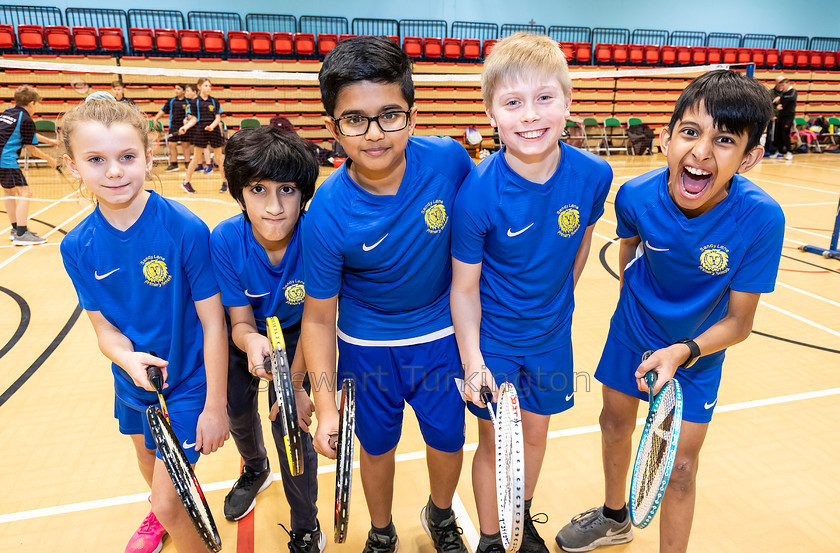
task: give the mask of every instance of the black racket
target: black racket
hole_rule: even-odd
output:
[[[265,369],[271,373],[280,415],[283,422],[284,440],[287,459],[291,475],[296,476],[303,474],[304,468],[304,458],[303,443],[297,415],[296,405],[288,360],[281,326],[277,317],[269,317],[266,319],[268,337],[271,343],[272,350],[271,354],[265,361]]]
[[[147,369],[147,376],[157,392],[161,407],[149,406],[145,411],[155,443],[180,499],[196,530],[207,548],[214,553],[220,551],[222,547],[221,540],[209,507],[197,479],[177,437],[172,430],[162,393],[163,378],[161,368],[150,365]]]
[[[352,479],[354,447],[355,412],[355,387],[353,379],[344,379],[342,383],[341,396],[339,408],[339,432],[335,437],[336,462],[335,514],[334,531],[334,543],[344,543],[347,535],[349,520],[349,507]]]

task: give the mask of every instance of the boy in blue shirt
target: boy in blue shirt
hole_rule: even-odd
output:
[[[301,377],[294,379],[297,406],[303,430],[304,470],[300,476],[292,476],[286,459],[282,418],[276,416],[272,422],[272,432],[278,452],[284,489],[291,511],[290,552],[295,553],[321,553],[327,541],[317,522],[317,458],[308,429],[312,407],[303,377],[305,366],[302,352],[297,349],[304,298],[304,277],[302,253],[301,222],[305,205],[313,195],[319,172],[318,163],[302,138],[270,126],[238,131],[227,143],[224,170],[229,177],[230,191],[243,213],[221,222],[213,231],[210,240],[213,265],[230,321],[230,332],[227,407],[231,433],[244,462],[242,473],[224,502],[224,516],[230,520],[240,520],[255,507],[257,494],[268,486],[272,480],[257,409],[258,394],[262,377],[270,382],[272,377],[263,369],[263,360],[272,350],[266,334],[266,317],[277,316],[281,325],[292,372]],[[273,386],[269,386],[270,405],[275,403]]]
[[[410,59],[387,37],[359,37],[340,42],[326,57],[319,75],[326,127],[348,154],[348,160],[323,183],[313,200],[304,225],[304,255],[307,292],[303,320],[303,344],[313,388],[318,425],[314,439],[317,452],[335,459],[329,436],[338,432],[338,413],[335,400],[336,340],[338,336],[339,376],[356,380],[356,434],[361,445],[361,476],[372,524],[364,552],[394,552],[399,544],[391,518],[395,455],[406,400],[414,408],[425,441],[431,488],[431,498],[421,512],[421,523],[434,542],[436,551],[467,552],[451,504],[462,466],[464,435],[464,403],[453,380],[460,375],[460,364],[449,312],[449,288],[451,279],[449,219],[457,190],[474,165],[463,147],[449,138],[411,138],[416,119]]]
[[[571,327],[574,288],[587,260],[595,222],[602,216],[613,173],[605,160],[560,142],[571,100],[571,81],[566,61],[556,42],[546,37],[519,33],[501,40],[486,59],[482,75],[482,92],[491,125],[497,128],[504,148],[484,160],[462,186],[454,206],[452,248],[453,278],[451,298],[452,316],[465,373],[465,393],[471,401],[467,408],[478,418],[479,442],[471,469],[481,532],[478,553],[503,552],[496,502],[494,429],[478,392],[483,384],[495,390],[499,382],[512,382],[519,393],[525,446],[525,519],[523,540],[519,552],[548,553],[530,517],[530,507],[545,451],[550,416],[573,406]]]
[[[190,101],[186,97],[185,87],[181,84],[174,85],[175,96],[164,103],[160,110],[153,118],[156,126],[160,117],[167,115],[169,119],[168,132],[168,140],[170,159],[169,164],[165,170],[167,172],[178,171],[178,146],[180,144],[185,163],[185,167],[189,166],[191,158],[191,149],[186,136],[178,132],[185,122]]]
[[[626,481],[631,459],[631,444],[639,400],[649,398],[644,375],[651,370],[657,371],[654,393],[675,375],[682,385],[684,406],[679,448],[660,512],[660,551],[686,551],[694,510],[699,455],[716,402],[726,348],[748,338],[761,293],[773,291],[780,258],[784,231],[784,217],[780,206],[764,191],[740,175],[762,160],[764,149],[758,142],[773,113],[766,90],[759,82],[726,70],[709,72],[695,79],[681,94],[668,127],[659,136],[668,165],[624,183],[616,197],[617,234],[621,239],[619,261],[621,269],[620,296],[602,357],[595,375],[603,385],[603,407],[600,418],[605,485],[605,504],[577,516],[558,533],[556,541],[565,551],[589,551],[601,545],[629,542],[633,536],[626,503]],[[639,363],[645,350],[655,350],[651,357]]]

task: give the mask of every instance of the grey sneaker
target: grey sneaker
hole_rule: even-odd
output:
[[[178,167],[177,163],[173,164],[171,163],[166,167],[165,172],[171,172],[178,171]]]
[[[223,511],[225,518],[231,521],[239,520],[247,515],[256,505],[256,495],[265,489],[271,484],[273,477],[269,467],[259,473],[246,466],[242,470],[240,478],[234,484],[231,490],[225,498]]]
[[[363,550],[363,553],[395,553],[399,548],[399,541],[396,534],[392,537],[374,532],[372,528],[369,532],[368,537]]]
[[[15,234],[12,239],[14,245],[33,245],[42,244],[47,241],[45,238],[41,237],[35,232],[28,230],[22,235]]]
[[[11,241],[13,241],[16,234],[16,229],[11,229],[9,237],[10,242]]]
[[[438,525],[434,525],[430,519],[428,503],[421,511],[421,524],[427,535],[432,538],[436,553],[443,553],[447,552],[456,553],[469,553],[463,541],[462,536],[463,531],[459,526],[454,514]]]
[[[633,533],[629,513],[623,523],[619,523],[604,516],[603,511],[603,506],[591,509],[574,517],[571,522],[562,528],[556,537],[557,544],[565,551],[573,553],[590,551],[600,546],[627,543],[633,539]]]
[[[519,550],[520,553],[550,553],[544,541],[538,533],[534,523],[545,524],[548,519],[546,513],[537,513],[536,519],[531,516],[529,511],[526,511],[523,532],[522,541]]]

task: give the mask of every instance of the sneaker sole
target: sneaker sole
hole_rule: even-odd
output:
[[[238,521],[246,516],[255,508],[256,504],[256,498],[255,498],[244,513],[237,517],[229,517],[225,514],[225,518],[230,521]],[[263,484],[258,490],[256,495],[257,495],[266,489],[273,481],[273,474],[269,472],[269,476]]]
[[[432,537],[430,529],[427,520],[426,516],[426,512],[427,506],[424,506],[421,511],[420,515],[421,519],[421,525],[423,529],[426,533],[429,538],[432,539],[434,545],[434,540]],[[456,519],[457,522],[457,516]]]
[[[19,241],[15,239],[12,243],[16,246],[17,246],[40,245],[46,243],[46,240],[33,242],[25,241]]]
[[[633,537],[632,527],[629,532],[622,534],[611,536],[607,536],[597,539],[585,546],[578,548],[573,548],[562,545],[558,539],[555,540],[560,548],[564,551],[571,553],[578,553],[590,551],[602,546],[614,545],[626,543],[632,541]]]

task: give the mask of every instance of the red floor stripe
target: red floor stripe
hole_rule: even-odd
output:
[[[237,540],[236,553],[254,553],[254,546],[255,542],[254,537],[254,510],[253,510],[237,522]],[[241,460],[240,467],[240,473],[244,463]]]

